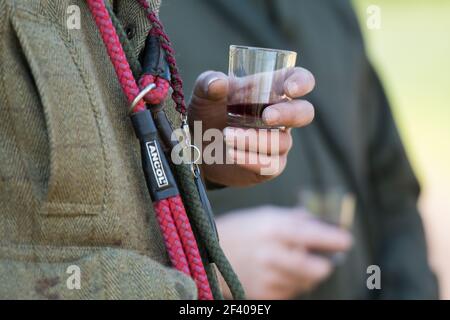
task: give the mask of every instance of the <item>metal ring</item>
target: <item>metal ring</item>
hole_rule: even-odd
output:
[[[187,163],[185,164],[193,165],[197,163],[200,159],[201,158],[201,154],[200,149],[196,146],[192,144],[188,145],[182,149],[186,149],[188,148],[196,150],[197,156],[194,161],[185,162]]]
[[[151,91],[155,88],[156,88],[156,84],[155,83],[151,83],[142,90],[136,97],[133,101],[129,109],[129,113],[132,113],[137,104]]]

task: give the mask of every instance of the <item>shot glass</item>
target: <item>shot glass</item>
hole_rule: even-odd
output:
[[[267,126],[262,119],[263,110],[270,105],[285,101],[289,99],[284,93],[284,83],[293,71],[296,63],[297,53],[291,51],[271,49],[230,45],[229,68],[229,92],[227,104],[227,121],[229,126],[240,127],[263,128],[272,129],[277,127]]]
[[[337,187],[335,188],[331,188],[323,192],[319,192],[311,190],[301,190],[299,194],[299,204],[309,212],[316,218],[324,222],[329,224],[351,232],[353,226],[356,207],[356,198],[354,194],[342,188]],[[340,253],[315,252],[315,253],[329,258],[335,265],[339,265],[343,264],[346,258],[346,253],[338,252]]]

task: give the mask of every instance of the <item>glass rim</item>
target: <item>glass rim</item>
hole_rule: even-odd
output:
[[[297,52],[289,50],[278,49],[259,47],[250,46],[238,45],[230,45],[230,50],[233,49],[239,49],[257,51],[264,51],[277,53],[286,54],[293,54],[297,55]]]

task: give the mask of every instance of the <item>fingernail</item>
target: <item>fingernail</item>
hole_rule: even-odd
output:
[[[299,85],[294,81],[289,81],[287,84],[287,90],[288,95],[292,96],[296,95],[299,90]]]
[[[206,88],[205,93],[208,93],[209,91],[210,86],[215,82],[219,80],[220,80],[220,78],[215,76],[216,77],[212,77],[211,80],[210,78],[206,84]]]
[[[278,122],[280,118],[280,112],[276,109],[272,108],[268,108],[264,110],[263,115],[263,119],[265,123],[270,125]]]

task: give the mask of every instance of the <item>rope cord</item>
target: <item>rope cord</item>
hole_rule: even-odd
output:
[[[176,195],[155,202],[154,207],[163,235],[170,259],[175,268],[193,278],[198,288],[199,300],[211,300],[213,297],[206,273],[193,232],[180,196]],[[117,33],[113,25],[112,20],[103,0],[88,0],[87,2],[115,70],[121,86],[129,102],[132,103],[140,91],[133,75]],[[180,103],[179,99],[184,97],[182,93],[182,84],[176,71],[172,78],[174,93],[173,97],[179,111],[185,113],[185,107],[184,102]],[[174,53],[164,33],[155,14],[147,13],[156,33],[166,41],[160,45],[168,52],[165,47],[170,47],[170,53]],[[141,100],[136,105],[133,111],[135,113],[146,111],[146,104]],[[170,69],[176,70],[175,61],[170,58],[172,54],[168,53],[167,58]],[[149,11],[148,3],[140,3]]]
[[[195,230],[201,240],[201,244],[205,247],[206,253],[219,270],[228,286],[234,299],[242,300],[245,299],[245,294],[242,286],[230,263],[223,252],[215,233],[210,224],[203,207],[189,165],[178,165],[173,167],[174,172],[177,177],[183,200],[186,206],[187,212]],[[108,6],[115,27],[119,34],[124,50],[136,79],[142,76],[142,72],[141,62],[137,58],[132,48],[120,22]],[[217,284],[215,272],[213,263],[210,263],[205,266],[210,283],[215,299],[223,299],[221,291]]]

